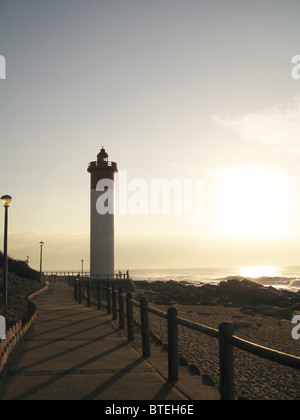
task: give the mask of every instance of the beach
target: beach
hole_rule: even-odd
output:
[[[171,282],[161,283],[136,282],[138,290],[134,295],[135,300],[146,296],[150,305],[166,312],[170,305],[177,308],[179,317],[210,327],[217,328],[223,322],[227,321],[233,323],[235,330],[234,335],[257,344],[289,354],[300,357],[300,340],[292,339],[292,327],[290,314],[300,314],[300,307],[293,304],[290,308],[286,307],[284,291],[282,296],[284,301],[281,307],[277,306],[257,304],[249,294],[248,298],[253,304],[245,303],[239,306],[237,301],[233,306],[226,296],[226,304],[220,300],[220,293],[211,300],[213,305],[209,305],[209,298],[195,304],[195,299],[188,297],[195,296],[195,288],[188,288],[189,295],[185,293],[184,285],[175,285]],[[235,381],[237,398],[253,400],[300,400],[300,372],[265,360],[242,351],[235,349]],[[219,387],[219,360],[218,341],[198,332],[179,326],[179,354],[191,364],[197,366],[202,375],[208,375],[211,383]],[[167,325],[165,320],[153,314],[149,314],[151,334],[166,344],[167,340]],[[273,291],[266,288],[261,288],[254,286],[253,291],[260,292],[262,298],[273,297]],[[295,300],[300,299],[300,294],[294,294]],[[139,320],[139,312],[136,308],[135,316]],[[249,287],[252,283],[245,282],[245,286]],[[242,292],[238,296],[243,299]],[[258,299],[256,293],[254,299]],[[225,288],[226,284],[219,289]],[[233,284],[234,287],[241,287]],[[222,292],[222,299],[225,299]],[[173,289],[174,293],[169,291]],[[262,295],[266,292],[266,296]]]

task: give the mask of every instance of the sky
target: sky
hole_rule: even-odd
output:
[[[69,270],[80,271],[83,258],[85,270],[89,270],[90,180],[87,168],[104,145],[111,160],[117,162],[120,173],[116,177],[116,207],[120,209],[121,185],[125,188],[129,207],[115,215],[115,239],[116,269],[218,267],[252,265],[298,265],[300,258],[300,81],[292,77],[292,58],[300,54],[300,2],[295,0],[44,0],[0,0],[0,54],[6,60],[6,79],[0,80],[0,194],[11,194],[13,201],[9,214],[9,255],[24,261],[28,255],[31,267],[39,269],[39,242],[44,241],[44,271]],[[198,223],[187,223],[193,214],[184,211],[152,214],[151,207],[157,199],[151,195],[152,180],[178,180],[185,194],[187,182],[194,187],[191,198],[200,215]],[[148,196],[145,202],[145,190],[141,186],[148,186]],[[3,227],[1,222],[0,234],[3,238]]]

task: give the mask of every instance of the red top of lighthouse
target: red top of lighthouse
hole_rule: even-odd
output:
[[[88,168],[88,172],[91,172],[99,169],[106,168],[111,170],[114,172],[118,172],[117,165],[115,162],[109,162],[108,159],[108,155],[105,150],[103,146],[100,152],[97,156],[97,161],[92,162],[90,163]]]
[[[100,162],[108,162],[108,155],[105,150],[103,146],[102,147],[102,148],[100,152],[97,157],[97,161]]]
[[[118,172],[117,163],[108,161],[108,155],[103,146],[100,152],[97,157],[97,161],[91,162],[87,170],[91,175],[91,185],[92,189],[96,188],[97,182],[101,179],[107,178],[108,179],[114,179],[114,174]]]

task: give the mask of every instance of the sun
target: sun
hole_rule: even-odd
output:
[[[265,238],[282,236],[286,236],[289,229],[289,219],[291,200],[287,177],[279,173],[260,170],[229,169],[220,171],[218,187],[215,193],[213,204],[213,209],[214,227],[219,233],[247,238],[251,237],[256,238],[260,237]]]
[[[266,277],[275,277],[279,275],[278,270],[276,267],[272,266],[246,266],[241,268],[240,272],[243,277],[253,278]]]

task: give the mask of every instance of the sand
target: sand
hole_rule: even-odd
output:
[[[260,315],[244,315],[239,308],[231,308],[219,306],[204,306],[198,305],[192,306],[177,304],[172,304],[171,299],[169,305],[157,305],[151,302],[151,293],[148,289],[145,295],[152,306],[166,312],[169,306],[173,306],[177,308],[180,317],[211,327],[218,328],[219,324],[226,321],[236,324],[239,328],[235,331],[235,335],[257,344],[300,357],[300,340],[294,340],[291,335],[293,326],[289,320],[282,320]],[[245,352],[235,349],[235,378],[236,394],[239,399],[260,400],[300,400],[300,371],[282,366],[262,359]],[[186,358],[190,364],[195,364],[202,374],[209,375],[217,387],[219,385],[219,362],[218,341],[198,332],[179,326],[179,354]],[[167,344],[167,328],[166,320],[149,313],[151,332],[163,342]],[[140,289],[134,297],[139,298],[144,294]],[[139,312],[136,307],[134,316],[139,319]]]

